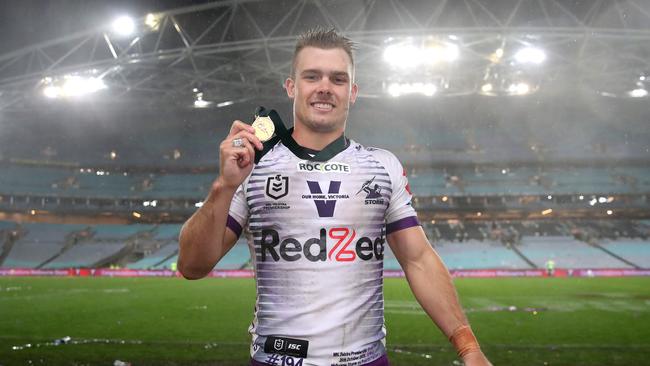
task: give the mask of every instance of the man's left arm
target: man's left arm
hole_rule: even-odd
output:
[[[458,297],[449,272],[440,258],[431,246],[424,232],[420,226],[412,227],[392,232],[387,237],[390,246],[405,274],[411,289],[417,300],[424,310],[446,336],[454,345],[467,366],[478,366],[491,365],[478,346],[472,333],[467,320],[458,301]]]

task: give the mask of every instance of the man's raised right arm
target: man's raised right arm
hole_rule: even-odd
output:
[[[227,229],[227,222],[230,205],[237,189],[251,172],[254,164],[255,149],[262,149],[262,143],[256,138],[252,127],[240,121],[234,121],[229,134],[220,146],[220,157],[219,176],[212,185],[210,192],[203,204],[186,222],[182,227],[179,239],[179,248],[178,269],[183,276],[188,279],[198,279],[206,276],[223,256],[230,250],[237,240],[237,235],[231,229]],[[239,138],[244,141],[243,146],[233,146],[233,140]]]

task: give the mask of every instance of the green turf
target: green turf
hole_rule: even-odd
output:
[[[135,365],[246,365],[248,358],[248,326],[252,318],[255,291],[253,279],[212,279],[189,281],[180,279],[114,278],[0,278],[0,365],[112,365],[115,359],[128,361]],[[463,305],[485,351],[495,365],[642,365],[650,363],[650,278],[536,279],[460,279],[456,281]],[[386,279],[385,284],[389,358],[393,365],[453,365],[456,358],[446,340],[419,308],[403,279]],[[51,345],[52,340],[69,335],[77,344]],[[539,309],[537,313],[520,310],[527,307]],[[517,311],[497,310],[516,305]]]

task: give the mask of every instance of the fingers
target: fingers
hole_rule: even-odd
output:
[[[237,134],[223,141],[221,145],[221,152],[222,156],[229,160],[232,159],[236,161],[239,168],[244,168],[253,161],[255,154],[255,148],[262,149],[263,147],[262,143],[252,134],[246,131],[239,131]],[[234,145],[234,141],[239,139],[241,141],[239,146]]]
[[[255,153],[255,151],[252,144],[249,143],[244,140],[244,144],[242,148],[242,149],[246,149],[247,153],[243,155],[243,157],[237,162],[241,169],[247,166],[254,161]]]
[[[231,126],[231,128],[228,137],[231,137],[235,135],[241,131],[247,131],[251,133],[255,132],[253,127],[250,125],[243,122],[239,120],[235,120]]]
[[[262,142],[255,136],[255,129],[250,125],[236,119],[232,124],[230,132],[226,139],[232,139],[238,136],[247,138],[258,150],[262,150],[263,146]],[[242,136],[240,136],[241,133],[246,133]]]

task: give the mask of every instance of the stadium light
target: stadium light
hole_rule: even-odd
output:
[[[510,95],[525,95],[529,93],[530,93],[531,88],[530,87],[527,83],[523,82],[518,82],[520,83],[514,83],[510,84],[507,90]]]
[[[640,98],[645,97],[648,95],[648,91],[644,88],[637,88],[628,92],[628,95],[631,97],[636,98]]]
[[[552,213],[553,211],[553,210],[549,208],[549,209],[544,210],[541,212],[543,216],[544,215],[548,215]]]
[[[160,27],[163,16],[160,14],[156,14],[150,13],[146,15],[144,23],[150,30],[154,31],[158,31]]]
[[[387,91],[392,97],[397,97],[408,94],[421,94],[427,96],[432,96],[436,94],[437,90],[437,86],[432,83],[419,83],[393,83],[388,86]]]
[[[612,210],[608,210],[606,211],[607,215],[612,215],[613,213],[613,211]]]
[[[120,16],[114,20],[111,26],[114,33],[115,33],[121,36],[128,36],[134,33],[135,29],[135,22],[131,17],[127,16]]]
[[[385,60],[392,66],[402,68],[411,68],[417,66],[421,61],[420,55],[418,50],[415,46],[411,45],[405,45],[397,44],[395,45],[388,46],[385,50],[383,55]]]
[[[234,104],[234,101],[223,101],[225,102],[218,103],[216,106],[219,108],[225,107]]]
[[[141,218],[142,215],[138,212],[134,211],[133,210],[132,215],[137,218]]]
[[[517,51],[514,57],[515,61],[520,64],[540,64],[544,62],[546,58],[546,53],[541,49],[533,47],[527,47],[521,49]]]
[[[87,77],[69,74],[59,78],[46,77],[40,82],[44,84],[43,93],[46,97],[52,99],[72,97],[81,97],[108,88],[101,78],[93,77]]]
[[[456,44],[428,39],[422,42],[421,46],[415,45],[412,39],[408,39],[403,42],[390,45],[386,47],[383,54],[384,60],[391,66],[402,69],[407,69],[419,66],[432,66],[442,62],[450,63],[456,61],[459,56],[459,48]]]

